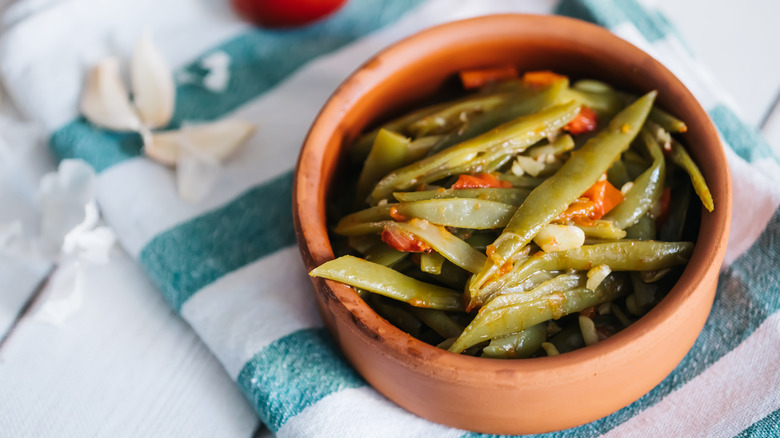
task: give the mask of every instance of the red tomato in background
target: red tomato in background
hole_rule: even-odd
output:
[[[320,19],[337,10],[344,4],[346,0],[233,0],[233,5],[238,12],[248,19],[259,25],[270,27],[288,27],[304,25]]]

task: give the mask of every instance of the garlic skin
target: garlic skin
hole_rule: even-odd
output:
[[[150,129],[165,127],[169,124],[173,116],[175,101],[175,84],[171,70],[154,44],[149,33],[144,33],[137,43],[132,57],[130,77],[133,93],[133,101],[144,125]]]
[[[127,90],[122,82],[118,60],[112,57],[104,59],[90,71],[82,95],[80,103],[80,111],[90,122],[100,127],[116,131],[138,131],[141,126],[140,119],[130,102]]]
[[[181,150],[184,144],[201,154],[219,162],[223,162],[250,138],[256,129],[253,123],[236,119],[228,119],[208,123],[184,126],[181,130],[152,133],[144,147],[145,154],[160,163],[172,166],[177,164]]]

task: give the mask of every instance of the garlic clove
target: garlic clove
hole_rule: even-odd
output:
[[[227,119],[208,123],[184,126],[181,130],[153,133],[149,137],[149,141],[145,143],[144,149],[147,156],[163,164],[174,166],[177,162],[184,142],[190,147],[199,153],[221,163],[243,145],[254,132],[255,128],[254,124],[246,121],[234,119]]]
[[[140,127],[140,119],[130,103],[128,93],[121,79],[118,60],[114,58],[105,58],[90,71],[80,102],[80,111],[90,122],[100,127],[117,131],[138,131]]]
[[[182,132],[177,130],[157,133],[153,133],[144,139],[144,153],[149,157],[162,164],[170,166],[175,166],[178,159]]]
[[[226,119],[203,124],[191,125],[186,126],[182,129],[188,141],[197,149],[207,155],[221,162],[223,161],[236,151],[251,137],[255,130],[255,126],[253,123],[237,119]]]
[[[133,101],[144,124],[151,129],[167,126],[173,115],[175,103],[175,86],[172,72],[156,47],[148,33],[144,33],[136,45],[131,62],[131,81],[133,93]]]

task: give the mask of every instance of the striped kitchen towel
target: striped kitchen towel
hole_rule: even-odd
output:
[[[388,437],[477,435],[428,422],[402,410],[374,391],[344,361],[316,316],[308,278],[298,255],[291,216],[292,168],[308,127],[328,96],[351,71],[386,45],[430,26],[457,19],[502,12],[559,13],[597,22],[648,52],[669,67],[698,97],[722,135],[731,167],[735,194],[731,238],[712,313],[693,349],[667,379],[637,402],[599,421],[546,436],[777,436],[780,422],[780,272],[780,166],[761,136],[740,120],[712,80],[688,52],[664,17],[634,0],[468,0],[455,3],[447,0],[353,0],[329,20],[297,30],[274,31],[251,28],[233,15],[226,3],[191,0],[62,0],[33,11],[31,0],[18,2],[4,17],[5,32],[0,40],[0,75],[18,109],[47,129],[53,154],[59,159],[81,158],[98,171],[98,201],[107,223],[114,228],[124,249],[137,260],[177,312],[192,326],[238,384],[270,430],[279,436]],[[166,58],[176,66],[180,77],[202,75],[201,58],[222,51],[230,57],[230,80],[225,92],[214,92],[190,82],[179,84],[173,125],[232,116],[257,122],[258,129],[250,144],[225,164],[223,175],[207,199],[192,205],[178,199],[173,171],[141,156],[141,139],[136,135],[111,133],[95,127],[77,115],[77,103],[86,67],[106,54],[126,55],[143,29],[151,29]]]

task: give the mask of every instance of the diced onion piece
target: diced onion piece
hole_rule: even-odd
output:
[[[579,324],[582,336],[584,341],[587,346],[593,345],[599,342],[599,338],[593,320],[589,318],[584,316],[579,316]]]
[[[611,272],[610,267],[602,264],[591,269],[586,273],[588,278],[586,286],[589,290],[594,291],[601,283]]]
[[[559,355],[560,354],[558,350],[554,344],[548,342],[544,342],[540,345],[545,351],[548,357],[555,356]]]
[[[630,181],[628,182],[627,182],[621,187],[620,192],[625,196],[626,196],[628,192],[632,189],[633,185],[633,183],[634,182]]]
[[[581,247],[584,243],[585,239],[585,235],[582,229],[572,225],[562,225],[550,224],[545,227],[537,234],[533,240],[543,250],[547,252],[564,251]]]
[[[544,163],[529,157],[520,155],[522,156],[517,156],[515,161],[512,166],[512,171],[515,175],[520,176],[524,174],[528,174],[534,177],[538,175],[543,171],[545,167]]]

